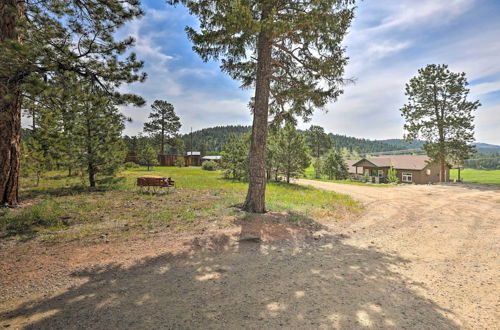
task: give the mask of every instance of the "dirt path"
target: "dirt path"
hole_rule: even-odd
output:
[[[173,240],[159,235],[152,240],[90,247],[67,246],[60,250],[28,251],[25,263],[30,270],[19,275],[20,286],[38,274],[43,266],[55,269],[61,265],[72,265],[68,273],[46,278],[46,287],[23,298],[8,292],[8,300],[0,301],[0,325],[13,328],[52,329],[115,329],[119,328],[172,329],[321,329],[391,328],[444,329],[463,328],[496,329],[499,322],[499,277],[500,191],[487,186],[407,186],[388,189],[343,185],[301,180],[299,184],[307,184],[351,195],[365,204],[365,211],[358,221],[344,225],[336,224],[321,233],[310,233],[293,227],[257,221],[223,232]],[[10,258],[6,251],[1,258]],[[71,280],[59,286],[55,283]]]
[[[364,204],[366,209],[365,214],[349,228],[348,232],[354,235],[343,243],[360,248],[365,247],[371,243],[379,248],[382,252],[395,254],[405,259],[408,267],[397,268],[397,272],[406,278],[414,287],[417,293],[451,312],[455,321],[466,328],[499,328],[500,320],[500,189],[494,186],[472,184],[464,185],[408,185],[391,188],[381,188],[303,180],[297,183],[350,195]]]

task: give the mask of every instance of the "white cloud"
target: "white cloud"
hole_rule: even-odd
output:
[[[475,0],[449,0],[445,1],[427,0],[422,0],[418,1],[412,0],[401,1],[396,2],[392,0],[380,1],[378,4],[385,13],[385,18],[382,19],[381,24],[375,26],[368,29],[370,31],[378,31],[376,32],[398,29],[405,29],[414,26],[424,24],[428,27],[431,24],[444,24],[460,15],[470,8],[473,4]]]
[[[482,83],[471,86],[470,87],[470,95],[474,98],[493,92],[495,92],[500,91],[500,81],[496,81],[494,82],[490,82]]]

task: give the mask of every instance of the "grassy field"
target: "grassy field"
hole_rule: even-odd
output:
[[[315,178],[315,174],[314,167],[311,165],[306,169],[304,174],[304,178],[314,180],[328,182],[347,184],[365,186],[377,187],[382,188],[386,188],[393,187],[393,185],[383,184],[377,184],[360,182],[348,180],[330,180],[325,176],[321,176],[323,177],[319,179]]]
[[[248,184],[220,178],[222,173],[205,171],[195,167],[187,168],[155,167],[154,171],[148,172],[142,168],[126,170],[111,182],[104,183],[96,190],[92,191],[85,187],[80,177],[69,177],[57,172],[49,173],[41,182],[39,187],[34,187],[29,179],[22,178],[20,197],[24,201],[22,207],[14,209],[0,209],[0,231],[9,236],[16,236],[22,239],[36,237],[48,241],[66,241],[80,239],[92,240],[97,239],[110,239],[118,237],[144,236],[162,230],[183,231],[181,230],[200,231],[231,226],[248,215],[232,205],[243,202]],[[267,191],[267,208],[271,211],[288,212],[288,220],[296,223],[337,221],[352,212],[356,212],[360,206],[347,196],[286,183],[269,183]],[[136,178],[143,175],[153,175],[170,176],[176,181],[177,188],[169,193],[157,194],[141,193],[135,185]]]
[[[461,177],[462,181],[467,182],[471,182],[489,184],[500,184],[500,170],[489,170],[467,169],[463,169],[461,172]],[[458,179],[458,170],[454,169],[450,173],[451,179]]]

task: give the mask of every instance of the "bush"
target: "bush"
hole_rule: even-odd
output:
[[[218,164],[214,161],[210,160],[202,163],[202,169],[205,170],[209,171],[213,171],[217,170],[218,166]]]
[[[126,169],[133,168],[137,168],[141,167],[137,164],[133,162],[126,162],[124,165],[124,166]]]
[[[396,170],[391,166],[389,170],[388,169],[388,174],[387,178],[389,183],[398,183],[399,181],[398,177],[397,176]]]
[[[185,160],[183,156],[177,156],[175,163],[175,166],[180,167],[184,167],[185,165]]]

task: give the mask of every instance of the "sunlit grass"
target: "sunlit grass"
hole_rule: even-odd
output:
[[[460,175],[463,182],[471,182],[489,184],[500,184],[500,170],[485,170],[471,169],[467,168],[460,171]],[[453,168],[450,172],[450,179],[458,179],[458,170]]]
[[[39,186],[35,187],[29,178],[21,178],[21,199],[25,202],[21,208],[0,211],[0,230],[21,237],[30,237],[41,235],[43,239],[54,241],[81,239],[87,237],[94,238],[103,236],[107,239],[114,236],[127,237],[147,233],[152,229],[179,230],[205,230],[209,228],[223,228],[234,225],[234,220],[243,217],[245,213],[235,206],[243,202],[248,185],[247,183],[224,179],[221,172],[204,171],[200,168],[155,167],[152,172],[142,168],[129,169],[122,172],[113,180],[93,190],[88,189],[81,177],[68,177],[62,172],[50,172],[42,179]],[[269,183],[266,194],[267,207],[269,211],[286,212],[298,218],[311,218],[322,223],[339,220],[347,214],[359,210],[359,205],[348,196],[296,185],[283,183]],[[177,189],[161,194],[142,192],[135,185],[137,177],[145,175],[156,175],[174,178]]]

